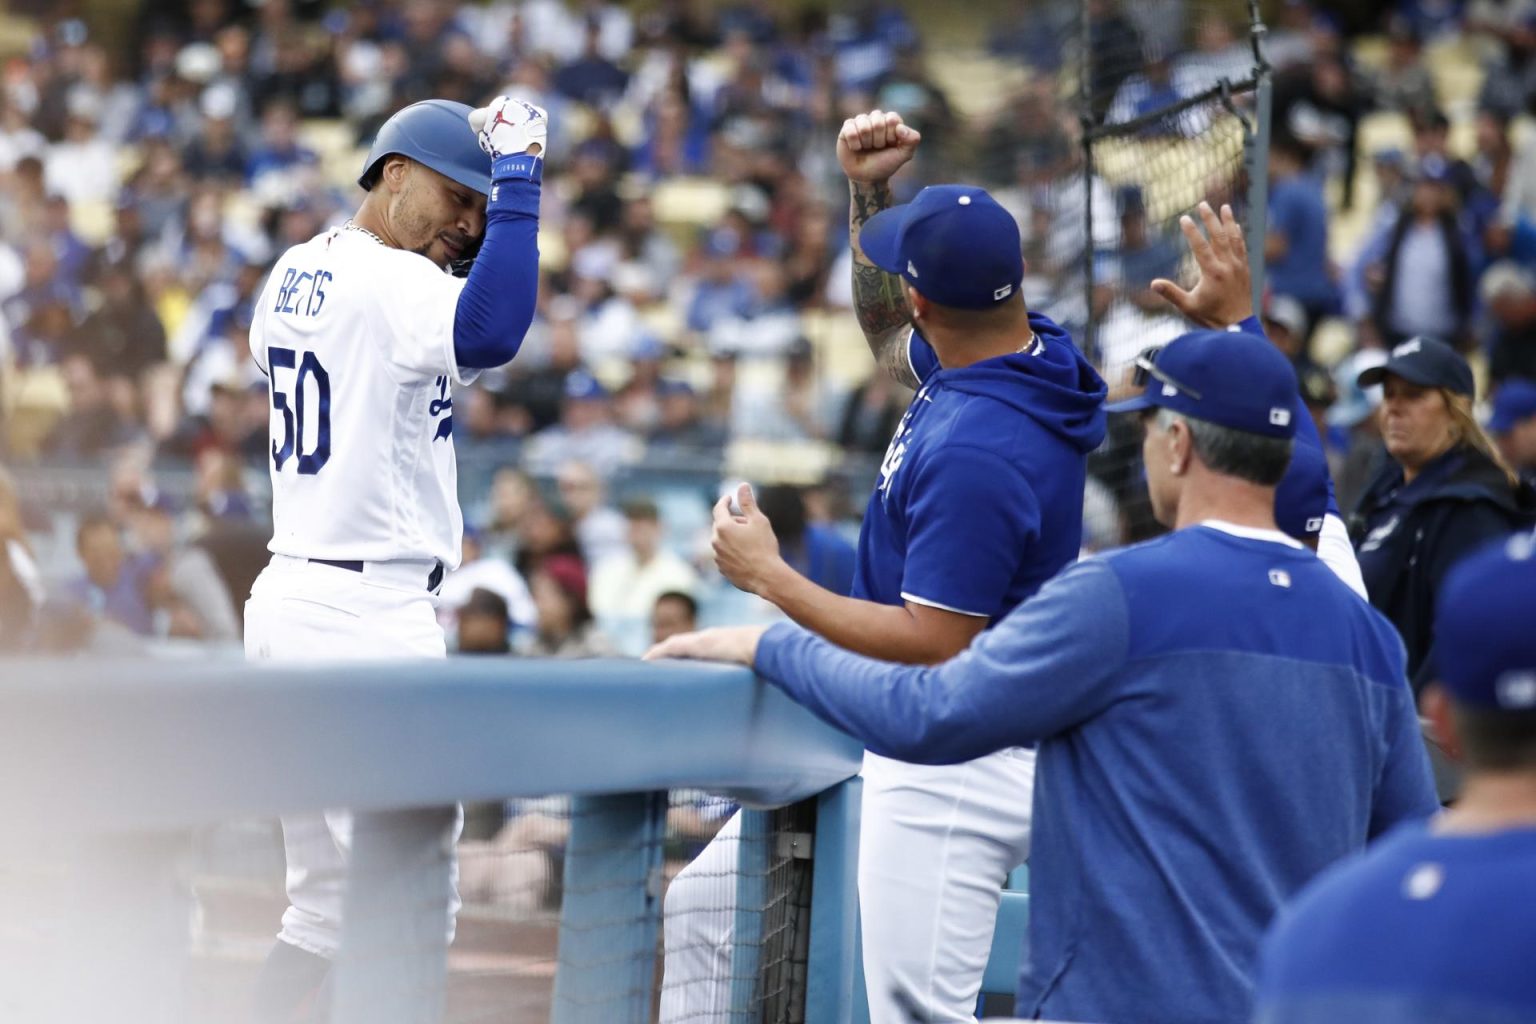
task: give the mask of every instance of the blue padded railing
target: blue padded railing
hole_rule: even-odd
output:
[[[450,660],[301,666],[209,661],[0,660],[0,814],[9,840],[25,845],[71,837],[86,839],[87,863],[123,906],[162,890],[175,831],[237,818],[337,808],[393,814],[456,802],[566,793],[578,799],[566,855],[566,891],[599,895],[566,900],[561,919],[561,958],[600,964],[629,956],[630,971],[576,968],[557,976],[554,1019],[560,1024],[649,1019],[660,897],[654,853],[666,816],[665,790],[690,787],[725,793],[749,808],[774,808],[821,793],[814,857],[807,1020],[812,1024],[843,1022],[852,999],[857,831],[859,743],[818,720],[744,669],[699,664],[454,658]],[[149,981],[166,976],[135,921],[185,924],[185,913],[135,904],[120,935],[85,922],[80,933],[102,965],[115,965],[116,986],[80,986],[80,1019],[151,1020]],[[337,1000],[334,1020],[418,1024],[424,1011],[404,998],[360,1017]],[[399,899],[385,884],[353,877],[348,902]],[[343,936],[337,992],[358,991]],[[373,963],[369,983],[389,977],[388,964]],[[595,900],[626,900],[619,913]],[[369,913],[370,926],[387,927],[384,915]]]

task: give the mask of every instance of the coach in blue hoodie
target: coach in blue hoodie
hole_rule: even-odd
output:
[[[909,157],[918,137],[892,113],[851,118],[839,138],[838,156],[850,179],[855,305],[879,366],[916,392],[887,449],[863,522],[851,595],[834,594],[795,572],[781,560],[771,527],[743,486],[737,516],[725,500],[715,509],[715,555],[721,572],[739,587],[764,597],[810,631],[848,650],[889,661],[926,665],[950,658],[1078,557],[1087,456],[1103,439],[1105,384],[1058,325],[1025,305],[1020,234],[1015,219],[982,189],[956,185],[926,187],[907,205],[890,207],[889,175]],[[859,875],[866,982],[872,1023],[971,1020],[1005,875],[1028,857],[1035,752],[1027,747],[998,751],[952,767],[916,766],[871,754],[865,760]],[[686,982],[676,951],[709,944],[702,935],[687,935],[669,896],[667,989]],[[720,1009],[682,997],[675,1019]]]
[[[942,667],[897,666],[853,655],[788,624],[683,635],[648,655],[742,660],[824,719],[862,739],[870,749],[913,761],[945,764],[1018,743],[1040,742],[1028,952],[1018,995],[1018,1016],[1140,1024],[1215,1024],[1248,1019],[1258,941],[1280,904],[1323,869],[1401,821],[1429,816],[1437,807],[1400,643],[1391,625],[1310,552],[1275,527],[1274,498],[1295,431],[1294,372],[1279,352],[1256,335],[1206,330],[1185,335],[1137,363],[1144,392],[1116,408],[1141,411],[1146,427],[1143,453],[1154,512],[1174,533],[1076,564]]]

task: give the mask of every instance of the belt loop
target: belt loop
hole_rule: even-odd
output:
[[[444,576],[444,564],[439,560],[429,575],[427,583],[427,588],[429,592],[436,593],[440,587]]]

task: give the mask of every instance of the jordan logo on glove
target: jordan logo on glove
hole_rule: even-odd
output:
[[[475,110],[468,115],[468,121],[476,133],[481,149],[496,159],[506,156],[526,154],[543,157],[545,151],[548,124],[546,112],[542,108],[516,98],[500,96],[485,107]]]

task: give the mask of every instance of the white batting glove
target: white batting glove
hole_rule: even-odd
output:
[[[548,121],[546,110],[522,100],[500,95],[485,107],[474,110],[468,116],[469,125],[476,131],[480,147],[495,160],[504,156],[524,154],[545,156]]]

